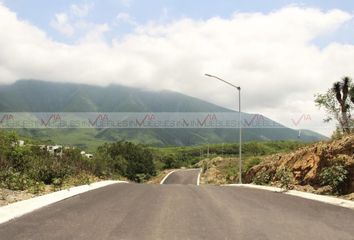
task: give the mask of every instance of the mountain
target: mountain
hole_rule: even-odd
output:
[[[0,85],[0,112],[127,112],[232,112],[232,111],[202,100],[174,92],[168,91],[153,92],[117,85],[112,85],[104,87],[67,83],[56,83],[34,80],[21,80],[11,85]],[[238,140],[238,129],[185,129],[178,129],[60,129],[22,129],[18,131],[22,134],[28,135],[42,139],[51,139],[57,143],[77,145],[90,148],[107,141],[128,140],[141,143],[159,146],[175,145],[179,146],[184,145],[205,144],[207,138],[210,143],[233,142]],[[305,130],[299,139],[298,131],[284,127],[277,123],[280,128],[264,128],[244,129],[243,140],[247,141],[254,140],[290,140],[313,141],[324,139],[325,137],[314,132]],[[244,118],[252,119],[254,115],[243,113]],[[262,116],[266,121],[275,123],[268,118]]]

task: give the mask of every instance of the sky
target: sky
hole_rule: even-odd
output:
[[[354,76],[354,1],[294,1],[276,0],[272,1],[256,0],[243,1],[239,0],[109,0],[62,0],[58,1],[38,0],[0,0],[0,84],[10,84],[19,79],[37,79],[58,82],[84,83],[105,86],[113,83],[153,90],[173,90],[226,107],[237,110],[236,91],[225,84],[204,76],[205,72],[215,75],[242,87],[242,107],[245,112],[263,114],[292,128],[308,128],[330,136],[335,124],[323,124],[324,112],[314,105],[314,94],[324,92],[344,76]]]

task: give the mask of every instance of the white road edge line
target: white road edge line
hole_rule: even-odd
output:
[[[333,197],[329,196],[321,195],[310,193],[293,190],[286,191],[283,189],[275,187],[267,186],[263,186],[251,184],[231,184],[222,186],[232,186],[250,188],[258,189],[281,193],[289,195],[303,198],[320,202],[334,205],[347,208],[354,210],[354,201],[347,200]]]
[[[164,184],[164,182],[169,176],[170,175],[175,172],[180,170],[174,170],[172,171],[171,171],[164,177],[160,183],[160,185]]]
[[[197,184],[198,187],[200,184],[200,179],[202,171],[202,169],[201,167],[198,175]]]
[[[166,179],[173,173],[179,171],[194,171],[198,169],[175,169],[177,170],[173,170],[170,172],[164,177],[160,183],[160,185],[163,185]],[[202,169],[200,169],[200,171],[198,175],[197,184],[198,187],[200,183],[200,176]]]
[[[118,183],[129,183],[125,181],[116,181],[110,180],[108,181],[102,181],[94,183],[87,185],[79,186],[68,189],[55,192],[40,196],[21,201],[0,207],[0,224],[4,223],[32,212],[41,208],[74,196],[79,194],[100,188],[110,185]]]

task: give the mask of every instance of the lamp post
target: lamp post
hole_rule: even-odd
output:
[[[205,74],[205,76],[209,77],[214,78],[227,84],[232,87],[237,89],[239,94],[238,93],[239,103],[239,142],[239,184],[242,184],[242,129],[241,104],[241,87],[239,86],[237,86],[216,76],[208,74]]]

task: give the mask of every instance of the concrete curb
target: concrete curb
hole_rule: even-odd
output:
[[[232,186],[250,188],[258,189],[281,193],[289,195],[303,198],[307,199],[321,202],[338,206],[348,208],[354,210],[354,201],[346,200],[328,196],[321,195],[293,190],[286,191],[286,190],[280,188],[268,186],[263,186],[251,184],[230,184],[228,185],[223,185],[226,186]]]
[[[0,224],[4,223],[34,211],[43,207],[57,202],[71,197],[82,193],[117,183],[129,183],[124,181],[101,181],[87,185],[79,186],[64,190],[59,191],[36,197],[4,206],[0,208]]]

